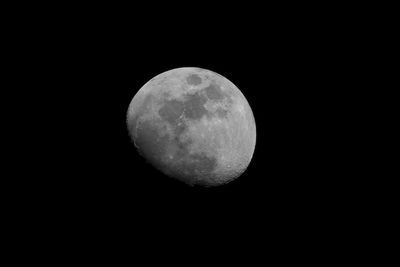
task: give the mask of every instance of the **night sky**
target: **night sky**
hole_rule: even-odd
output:
[[[165,33],[155,36],[129,34],[125,32],[110,32],[104,43],[87,47],[87,73],[82,73],[89,81],[86,89],[79,96],[85,115],[79,118],[79,122],[85,131],[76,131],[84,152],[77,151],[83,173],[75,178],[82,198],[107,205],[108,210],[118,213],[136,209],[149,211],[178,212],[182,217],[185,210],[190,213],[205,212],[211,217],[226,212],[232,215],[254,211],[260,215],[267,212],[303,215],[309,212],[315,217],[316,211],[324,210],[337,201],[336,189],[346,187],[342,175],[335,166],[342,160],[337,157],[338,141],[342,133],[337,131],[333,117],[340,109],[334,103],[340,91],[336,84],[334,68],[325,62],[336,61],[334,52],[327,53],[324,46],[313,46],[316,40],[312,34],[293,32],[290,38],[272,30],[269,37],[248,33],[243,36],[228,31],[202,40],[190,37],[177,40]],[[148,80],[165,71],[186,66],[205,68],[221,74],[231,81],[242,91],[252,108],[257,128],[257,138],[254,156],[246,172],[238,179],[226,185],[215,188],[189,187],[158,172],[141,158],[129,138],[126,126],[126,114],[128,106],[135,94]]]
[[[97,239],[105,228],[110,238],[111,230],[128,241],[140,235],[167,235],[171,237],[210,232],[215,236],[223,233],[223,238],[258,236],[263,240],[284,240],[297,235],[299,244],[312,232],[317,239],[319,230],[329,229],[331,235],[339,234],[343,216],[351,216],[357,205],[354,193],[357,189],[356,172],[348,169],[354,162],[355,149],[347,139],[357,139],[348,133],[356,118],[348,118],[346,111],[352,102],[351,90],[354,85],[347,82],[347,78],[352,72],[352,62],[343,39],[333,37],[338,33],[331,24],[305,20],[301,23],[296,19],[288,20],[288,16],[270,16],[272,11],[267,14],[259,14],[246,23],[218,13],[209,14],[217,24],[194,20],[169,21],[160,19],[154,25],[130,16],[102,22],[90,21],[76,26],[76,30],[52,40],[63,45],[56,46],[49,67],[53,69],[53,91],[47,96],[53,106],[50,119],[46,122],[51,129],[46,135],[55,153],[49,153],[50,159],[45,163],[46,173],[40,180],[32,180],[45,211],[52,211],[72,224],[81,222]],[[245,96],[254,114],[257,132],[256,146],[252,161],[241,177],[223,186],[207,188],[197,186],[191,187],[163,175],[140,157],[129,137],[126,122],[127,109],[136,92],[149,80],[160,73],[179,67],[200,67],[221,74],[237,86]],[[65,28],[57,28],[57,32],[64,32]]]

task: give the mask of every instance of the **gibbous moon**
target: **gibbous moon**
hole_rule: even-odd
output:
[[[127,113],[127,125],[130,136],[139,153],[152,165],[167,176],[177,179],[191,185],[215,186],[227,183],[240,176],[247,168],[252,158],[256,142],[256,126],[252,111],[245,97],[235,85],[223,76],[208,70],[190,67],[169,70],[156,76],[145,84],[136,94],[130,104]]]

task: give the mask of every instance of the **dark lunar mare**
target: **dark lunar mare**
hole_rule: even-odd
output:
[[[222,103],[225,99],[230,106],[233,102],[230,95],[228,94],[223,92],[220,87],[217,84],[213,83],[203,89],[207,98],[218,103]],[[227,116],[229,111],[229,107],[225,108],[220,107],[216,109],[216,114],[218,117],[223,119],[228,117]]]
[[[161,107],[158,112],[159,116],[163,119],[169,123],[175,128],[180,124],[184,124],[183,116],[184,117],[191,120],[198,120],[205,116],[212,116],[204,106],[208,99],[202,95],[198,91],[194,94],[187,94],[184,96],[184,100],[178,100],[174,99],[170,100],[164,100]]]
[[[207,174],[214,170],[216,166],[217,163],[215,158],[209,157],[202,154],[192,154],[190,160],[191,158],[191,162],[183,164],[179,164],[181,168],[181,170],[190,172],[194,171],[200,174],[204,173]]]
[[[203,89],[205,92],[208,98],[211,100],[219,101],[224,99],[226,96],[222,91],[218,85],[212,83],[207,87]]]
[[[202,79],[196,74],[190,74],[186,79],[187,83],[191,85],[199,85],[202,81]]]
[[[173,100],[169,100],[164,102],[163,106],[159,109],[158,113],[161,118],[169,123],[173,128],[175,135],[179,135],[183,133],[186,128],[186,126],[184,122],[181,117],[184,111],[184,105],[181,101]]]
[[[204,106],[204,105],[207,101],[207,98],[202,95],[198,92],[194,93],[196,94],[187,95],[186,99],[184,103],[185,107],[185,114],[186,118],[194,120],[198,120],[202,118],[204,116],[212,116]]]
[[[137,132],[135,140],[135,144],[139,146],[141,153],[145,155],[147,159],[148,159],[153,163],[159,162],[159,157],[165,153],[169,139],[167,135],[162,136],[161,134],[160,124],[155,121],[151,121],[147,120],[140,123],[137,127]]]
[[[179,100],[173,99],[164,101],[162,106],[158,112],[161,118],[169,123],[174,130],[174,140],[178,149],[175,156],[174,163],[176,170],[174,175],[187,178],[210,174],[217,167],[217,159],[214,157],[210,157],[203,154],[189,154],[188,146],[191,142],[190,141],[182,142],[179,138],[187,128],[183,117],[190,120],[199,120],[204,116],[212,116],[204,106],[207,101],[207,98],[199,92],[192,94],[186,94],[183,100]]]

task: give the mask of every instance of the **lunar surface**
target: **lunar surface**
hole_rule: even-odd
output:
[[[146,83],[135,95],[129,106],[127,114],[127,125],[130,136],[141,155],[156,168],[166,175],[184,182],[190,185],[215,186],[227,183],[238,177],[246,170],[253,156],[256,140],[256,128],[253,113],[245,97],[234,84],[224,77],[214,72],[204,69],[187,67],[170,70],[158,75]]]

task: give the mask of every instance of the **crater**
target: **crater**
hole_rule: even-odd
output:
[[[187,76],[186,80],[188,84],[193,85],[197,85],[201,84],[202,80],[197,74],[189,74],[191,75]]]

